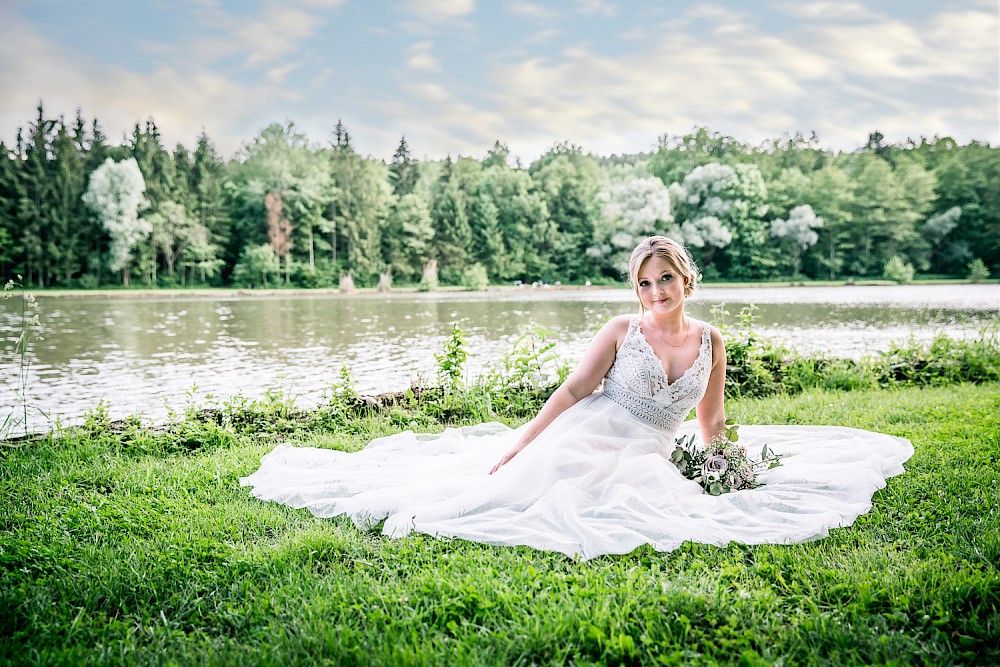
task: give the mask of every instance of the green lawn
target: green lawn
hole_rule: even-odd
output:
[[[347,519],[317,520],[308,513],[254,500],[238,482],[279,439],[243,422],[238,428],[190,423],[167,434],[140,428],[89,430],[0,452],[0,664],[504,664],[595,663],[680,664],[988,664],[1000,662],[1000,491],[1000,383],[932,388],[843,392],[811,390],[801,394],[730,402],[729,413],[742,423],[840,424],[888,432],[912,439],[916,452],[905,473],[875,495],[873,511],[821,541],[800,545],[711,547],[691,544],[666,555],[647,549],[579,564],[561,555],[414,536],[400,541],[357,530]],[[300,431],[292,437],[299,443],[353,449],[401,424],[399,411],[346,422],[334,433]]]

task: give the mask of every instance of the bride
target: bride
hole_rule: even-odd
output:
[[[760,475],[761,487],[715,496],[704,494],[700,485],[685,478],[669,459],[677,436],[698,430],[703,443],[725,431],[725,347],[718,329],[686,315],[685,300],[692,295],[700,275],[685,248],[663,236],[644,238],[631,254],[629,278],[639,301],[639,315],[613,317],[596,335],[578,366],[531,421],[515,430],[498,423],[448,429],[440,434],[416,434],[410,431],[375,440],[356,454],[281,444],[262,459],[260,470],[240,480],[257,498],[308,509],[318,517],[349,515],[360,528],[371,528],[384,520],[383,534],[401,538],[412,531],[502,545],[525,545],[582,559],[629,552],[644,543],[666,552],[688,541],[717,545],[803,542],[827,536],[829,529],[848,525],[870,509],[872,496],[892,476],[900,474],[913,449],[906,439],[851,428],[824,426],[742,426],[740,443],[753,452],[765,443],[783,457],[783,465]],[[683,420],[694,407],[698,425]]]

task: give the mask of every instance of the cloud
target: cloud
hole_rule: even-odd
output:
[[[375,139],[390,153],[404,133],[415,155],[427,154],[429,147],[438,158],[445,154],[482,156],[495,140],[510,136],[510,120],[498,111],[465,99],[455,91],[439,83],[405,81],[395,96],[367,102],[367,125],[359,126],[364,134]]]
[[[390,125],[404,119],[408,126],[398,128],[414,145],[437,146],[440,153],[481,155],[496,138],[508,143],[515,154],[532,159],[563,138],[602,154],[651,149],[660,133],[682,134],[701,124],[752,144],[790,132],[817,132],[825,146],[849,150],[863,144],[868,132],[879,129],[894,141],[925,133],[996,140],[996,74],[996,18],[977,10],[942,11],[920,24],[878,17],[850,23],[804,20],[783,34],[770,34],[755,25],[749,16],[714,5],[702,5],[685,16],[634,36],[627,49],[609,56],[597,47],[582,45],[543,57],[524,48],[491,54],[483,80],[467,88],[445,82],[407,82],[389,99],[372,102],[372,116]],[[699,31],[691,31],[691,20],[700,20]]]
[[[568,49],[557,58],[525,58],[502,65],[494,72],[498,102],[513,126],[526,128],[524,135],[537,147],[543,138],[566,137],[592,148],[614,151],[631,137],[685,132],[695,125],[706,125],[752,143],[787,132],[817,130],[822,140],[836,147],[855,147],[876,126],[896,141],[921,134],[950,133],[961,127],[966,138],[997,137],[998,90],[987,82],[997,81],[997,18],[994,12],[971,10],[941,11],[921,25],[879,18],[857,25],[806,22],[806,27],[780,35],[764,34],[738,14],[705,4],[693,13],[710,20],[709,35],[726,34],[726,39],[703,39],[678,27],[619,55],[609,56],[584,48]]]
[[[271,67],[290,55],[298,55],[304,42],[315,35],[326,22],[324,14],[341,6],[345,0],[298,0],[294,2],[282,2],[267,0],[258,11],[239,14],[226,12],[217,2],[204,1],[197,5],[195,14],[200,25],[204,27],[199,31],[200,37],[189,42],[165,47],[177,59],[186,59],[199,64],[210,64],[226,58],[236,57],[241,59],[244,67],[251,69]]]
[[[265,77],[268,82],[275,85],[280,85],[284,84],[287,78],[288,74],[300,68],[305,63],[301,62],[291,62],[283,65],[270,68],[265,73]]]
[[[327,9],[336,9],[342,6],[347,0],[300,0],[301,4],[306,7],[329,10]]]
[[[449,20],[462,17],[472,13],[475,8],[475,0],[405,0],[403,6],[405,10],[418,16],[420,20],[431,23]]]
[[[556,29],[545,29],[537,32],[524,38],[523,44],[530,45],[544,44],[550,41],[555,37],[562,33]]]
[[[254,67],[269,64],[285,56],[296,52],[303,40],[313,35],[317,27],[316,17],[311,13],[292,7],[271,4],[265,7],[262,15],[258,18],[241,22],[231,31],[229,44],[238,51],[245,53],[245,66]]]
[[[189,145],[203,127],[226,155],[270,121],[293,117],[300,126],[325,135],[335,117],[343,114],[360,149],[390,154],[404,132],[415,153],[483,155],[496,138],[508,143],[516,155],[533,158],[563,138],[603,154],[648,150],[662,133],[682,134],[699,124],[752,143],[787,132],[816,130],[827,147],[855,148],[876,128],[893,141],[934,134],[998,142],[998,20],[993,0],[962,0],[917,21],[902,11],[875,13],[878,3],[775,0],[784,16],[780,28],[738,5],[701,3],[663,23],[659,12],[632,12],[632,4],[582,0],[568,3],[571,21],[535,24],[556,6],[539,0],[508,0],[489,26],[473,0],[402,0],[396,5],[423,36],[408,40],[402,22],[355,24],[358,33],[377,32],[383,61],[338,61],[329,49],[316,64],[317,36],[346,0],[263,0],[245,15],[215,0],[190,0],[192,37],[140,45],[139,61],[107,64],[62,44],[0,1],[0,132],[8,144],[17,125],[25,125],[40,97],[50,117],[82,106],[85,117],[97,116],[113,142],[135,122],[154,115],[168,147],[179,141]],[[603,41],[581,32],[576,46],[558,51],[584,23],[591,28],[620,8]],[[448,58],[468,58],[457,67]]]
[[[579,11],[585,14],[600,14],[606,16],[613,16],[617,14],[617,8],[615,4],[606,0],[578,0]]]
[[[887,20],[860,25],[815,25],[808,29],[810,41],[818,52],[843,64],[844,70],[867,78],[921,81],[931,77],[953,77],[964,79],[997,78],[997,35],[1000,30],[996,14],[992,12],[962,11],[940,13],[929,20],[926,28],[905,24],[899,21]]]
[[[240,123],[250,122],[251,116],[268,100],[285,96],[284,90],[267,87],[252,90],[205,68],[178,69],[163,65],[147,73],[133,72],[122,66],[99,65],[78,54],[68,52],[24,22],[10,16],[0,27],[0,80],[4,81],[5,93],[0,99],[0,130],[6,140],[32,113],[39,100],[44,102],[47,117],[63,114],[70,116],[79,107],[87,118],[96,117],[112,143],[136,123],[153,115],[161,132],[165,146],[170,147],[179,142],[190,146],[204,128],[222,152],[231,153],[245,137],[238,134]]]
[[[557,13],[551,9],[535,3],[529,2],[513,2],[508,7],[508,11],[513,14],[538,19],[550,19],[556,17]]]
[[[871,19],[880,16],[859,2],[821,0],[813,2],[788,2],[778,5],[779,10],[791,16],[807,19],[827,20],[836,19]]]
[[[431,41],[423,41],[413,45],[409,50],[406,65],[408,69],[431,72],[437,72],[441,70],[440,63],[431,53],[433,45]]]
[[[721,46],[675,34],[646,49],[610,59],[582,48],[567,50],[557,63],[535,58],[502,67],[496,74],[504,113],[521,126],[532,128],[535,140],[568,137],[584,145],[604,144],[624,133],[645,133],[651,143],[658,134],[669,131],[686,131],[695,125],[756,127],[779,132],[794,122],[791,114],[785,110],[807,95],[802,83],[826,76],[829,67],[806,51],[772,39],[752,39]]]

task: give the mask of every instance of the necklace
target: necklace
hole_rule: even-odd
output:
[[[689,335],[691,330],[690,321],[688,321],[685,328],[685,333],[680,343],[676,344],[672,344],[664,337],[662,333],[657,333],[657,338],[664,344],[670,347],[674,348],[678,348],[683,346],[687,339]]]

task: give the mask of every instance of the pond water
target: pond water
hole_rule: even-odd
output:
[[[281,389],[303,407],[318,402],[346,364],[363,394],[400,389],[434,374],[434,353],[439,351],[454,321],[465,331],[470,371],[473,375],[508,352],[517,337],[537,327],[550,331],[561,357],[578,360],[593,333],[613,315],[635,312],[635,298],[628,289],[523,289],[474,293],[460,292],[344,295],[313,293],[257,296],[186,293],[172,296],[39,297],[42,340],[31,343],[26,393],[29,406],[72,424],[104,398],[114,418],[138,413],[155,422],[165,419],[169,407],[182,410],[191,395],[197,404],[238,394],[257,398],[269,389]],[[732,322],[742,306],[757,305],[758,331],[800,350],[856,357],[886,349],[893,341],[928,340],[938,333],[967,338],[1000,321],[1000,285],[931,285],[927,286],[703,288],[688,305],[694,317],[717,322],[713,309],[723,303]],[[13,357],[14,342],[21,328],[15,300],[0,302],[0,420],[16,406],[18,360]],[[31,429],[46,430],[48,421],[32,415]]]

